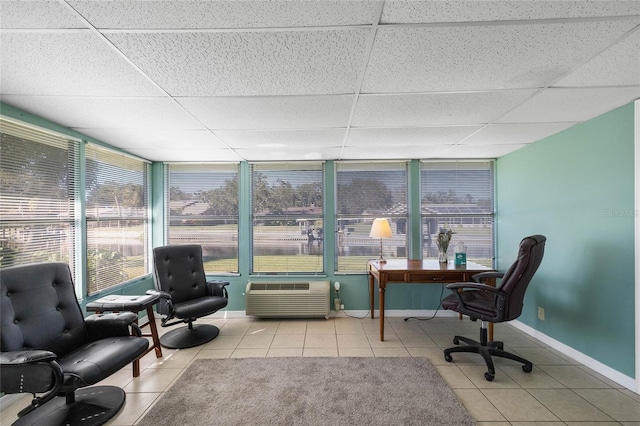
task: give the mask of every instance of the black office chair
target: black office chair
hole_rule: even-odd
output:
[[[206,324],[192,325],[196,319],[213,313],[227,306],[228,300],[228,294],[225,286],[230,283],[222,281],[211,281],[207,282],[203,264],[202,249],[201,245],[170,245],[153,248],[155,270],[154,279],[156,290],[149,290],[148,293],[157,293],[160,297],[158,311],[165,316],[161,320],[162,327],[167,327],[180,323],[187,323],[187,326],[171,330],[160,337],[160,344],[168,348],[187,348],[197,346],[212,340],[219,334],[219,329],[212,325]],[[168,322],[175,318],[179,320],[172,322]]]
[[[444,350],[444,357],[447,362],[452,362],[451,354],[455,352],[471,352],[481,354],[489,370],[484,374],[486,381],[492,381],[495,376],[495,370],[491,356],[506,358],[517,361],[523,364],[522,369],[527,373],[532,371],[533,364],[522,357],[505,351],[503,342],[495,341],[487,342],[487,322],[496,323],[509,321],[519,317],[522,311],[525,292],[530,281],[542,261],[546,237],[539,235],[534,235],[525,238],[521,241],[517,259],[509,269],[504,274],[497,272],[480,273],[473,276],[476,283],[454,283],[446,286],[454,293],[444,298],[441,304],[444,309],[453,310],[468,316],[473,320],[481,319],[480,342],[461,336],[454,336],[453,343],[457,346],[461,341],[467,345],[449,348]],[[493,287],[480,282],[487,278],[502,278],[500,286]]]
[[[21,411],[14,425],[101,425],[117,414],[125,400],[124,390],[114,386],[85,387],[101,381],[141,356],[148,347],[148,341],[140,336],[140,330],[135,323],[137,315],[131,312],[84,317],[76,297],[69,266],[63,263],[42,263],[10,267],[0,270],[1,292],[0,324],[1,328],[0,349],[0,391],[6,393],[34,393],[32,404]],[[133,330],[138,337],[131,336]]]

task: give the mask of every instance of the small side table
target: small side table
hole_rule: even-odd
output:
[[[159,340],[158,333],[153,307],[159,301],[159,297],[156,293],[151,295],[130,296],[124,295],[108,295],[87,304],[86,307],[87,311],[102,313],[106,311],[115,312],[125,311],[138,312],[146,309],[147,315],[147,321],[143,324],[139,324],[140,329],[146,326],[150,327],[150,334],[142,334],[143,337],[152,337],[153,344],[137,359],[133,363],[133,376],[137,378],[140,374],[140,366],[139,362],[140,358],[148,353],[155,348],[156,357],[160,358],[163,356]]]

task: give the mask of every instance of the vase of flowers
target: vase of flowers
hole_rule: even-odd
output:
[[[441,263],[447,263],[448,259],[447,252],[453,231],[451,229],[447,229],[441,228],[437,235],[436,241],[438,249],[438,261]]]

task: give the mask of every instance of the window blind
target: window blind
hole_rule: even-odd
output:
[[[232,164],[167,164],[165,168],[165,198],[167,202],[165,206],[167,242],[171,244],[193,243],[202,245],[206,272],[218,272],[237,273],[239,268],[238,264],[239,164]]]
[[[148,163],[94,144],[87,144],[85,180],[86,191],[87,251],[87,280],[88,294],[95,293],[149,273],[147,252],[149,204],[148,199]]]
[[[366,270],[367,259],[378,258],[380,253],[380,240],[369,238],[372,221],[377,217],[389,218],[393,236],[383,242],[384,257],[407,257],[408,237],[407,229],[409,214],[407,206],[408,194],[408,163],[403,161],[395,162],[336,162],[335,168],[336,176],[336,227],[337,231],[336,246],[336,271],[360,273]]]
[[[252,273],[322,273],[324,266],[323,258],[324,252],[323,200],[324,190],[324,164],[320,162],[311,162],[295,163],[257,163],[251,165],[251,204],[252,224],[251,228],[252,238]]]
[[[441,228],[450,229],[454,232],[448,249],[452,255],[456,242],[461,241],[467,246],[467,259],[492,268],[494,255],[493,248],[494,204],[494,163],[491,159],[482,161],[425,161],[421,163],[421,203],[423,250],[423,258],[434,258],[437,254],[435,236]]]
[[[0,193],[0,263],[2,267],[36,262],[61,261],[69,264],[71,271],[75,272],[75,243],[79,215],[75,208],[78,197],[78,166],[79,144],[78,140],[3,117],[0,121],[0,183],[2,189]]]

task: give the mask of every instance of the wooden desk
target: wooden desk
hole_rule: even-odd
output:
[[[494,271],[493,269],[468,261],[466,267],[455,267],[452,262],[441,264],[436,260],[423,260],[391,259],[382,264],[377,261],[369,261],[368,266],[371,319],[374,319],[374,280],[378,281],[380,319],[380,341],[384,341],[384,329],[385,291],[388,283],[394,283],[437,284],[457,282],[473,282],[472,275],[482,272]],[[493,324],[489,323],[489,340],[493,341]],[[495,278],[485,283],[495,286]]]

